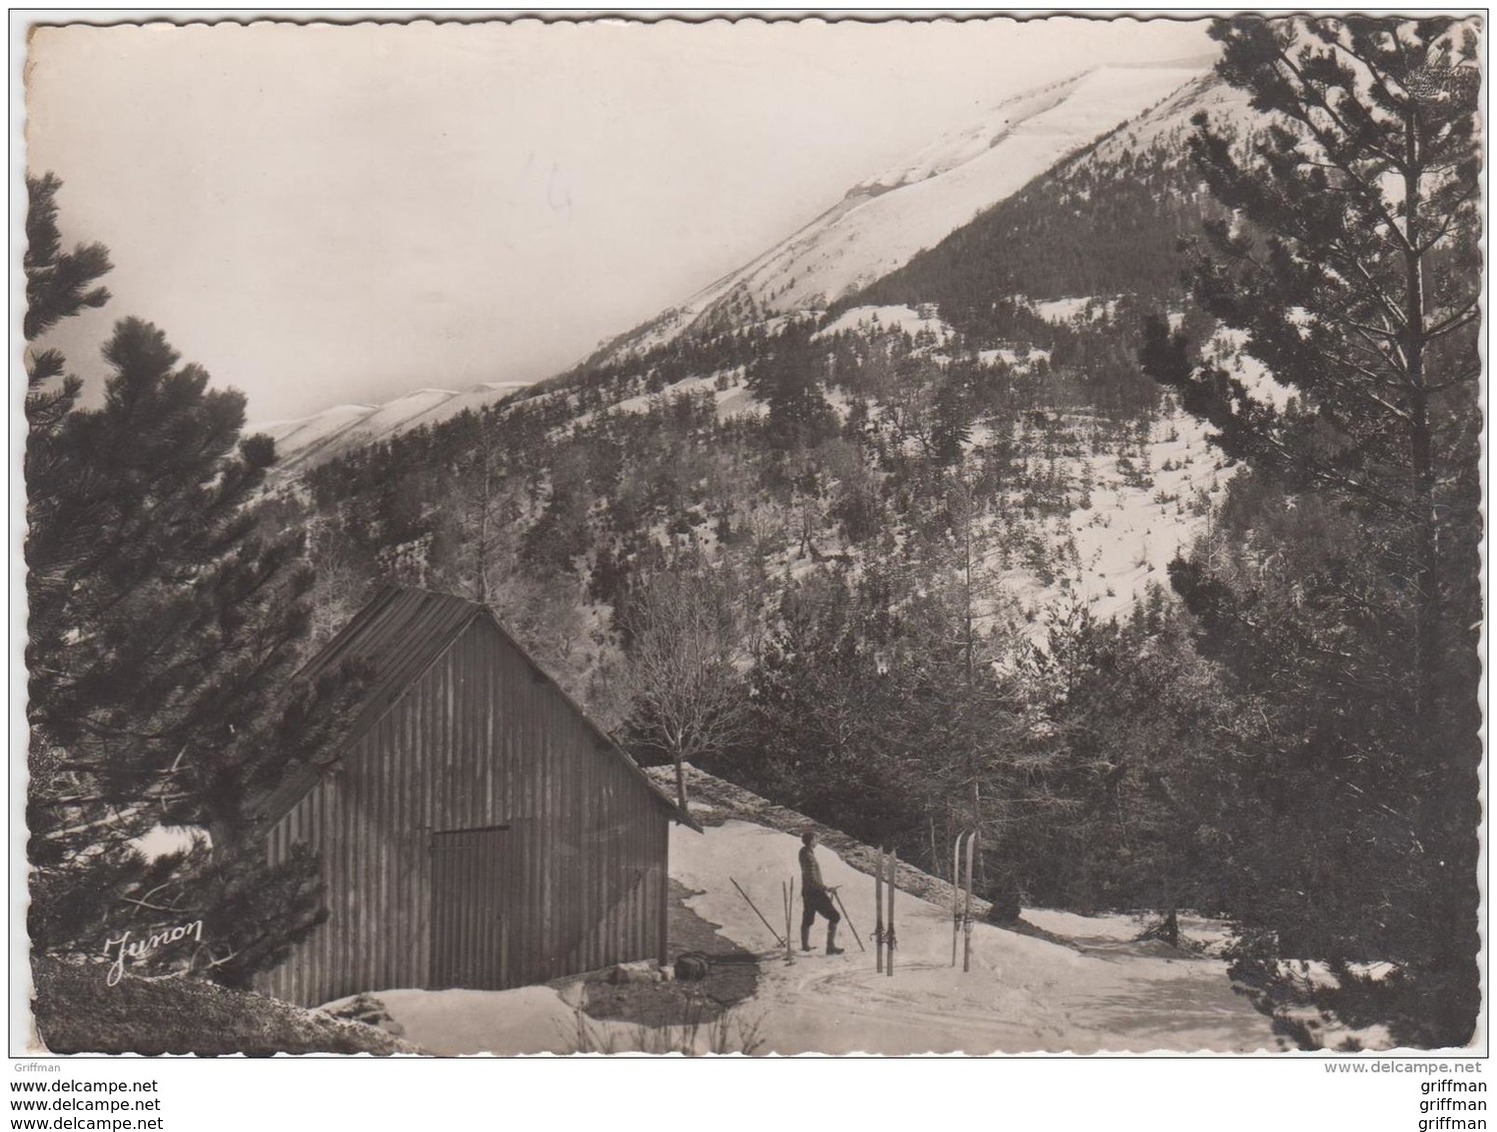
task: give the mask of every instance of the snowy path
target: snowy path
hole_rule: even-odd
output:
[[[1141,954],[1113,936],[1096,937],[1090,954],[979,923],[973,930],[971,972],[952,968],[950,912],[902,893],[895,904],[899,944],[893,977],[875,972],[871,934],[875,881],[818,847],[826,883],[840,886],[843,900],[870,951],[861,952],[844,929],[846,954],[830,958],[820,954],[766,962],[758,994],[733,1012],[745,1027],[754,1026],[764,1052],[875,1053],[1173,1051],[1241,1052],[1279,1048],[1266,1020],[1229,988],[1223,961],[1204,957]],[[686,887],[703,890],[688,905],[741,945],[766,952],[774,942],[726,878],[731,874],[769,916],[778,905],[780,882],[798,874],[796,837],[735,820],[701,835],[682,830],[672,833],[672,872]],[[1049,921],[1040,912],[1034,917],[1051,929],[1099,923],[1078,916]]]

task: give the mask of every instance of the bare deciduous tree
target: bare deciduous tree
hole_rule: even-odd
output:
[[[675,768],[678,805],[687,806],[682,763],[723,749],[743,732],[748,718],[748,700],[741,673],[748,657],[746,624],[751,620],[732,569],[725,566],[697,566],[659,573],[643,586],[620,620],[627,643],[628,675],[634,707],[631,728],[637,741],[669,755]]]

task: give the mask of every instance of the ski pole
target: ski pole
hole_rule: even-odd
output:
[[[771,933],[778,945],[783,945],[787,942],[781,939],[778,933],[762,914],[742,887],[730,875],[729,880],[749,905],[755,914]]]
[[[789,887],[786,883],[782,881],[782,895],[786,927],[785,940],[786,938],[785,959],[787,963],[792,962],[791,919],[791,899]]]
[[[891,848],[889,857],[887,933],[886,943],[887,949],[886,976],[892,977],[894,970],[894,954],[897,942],[894,921],[894,910],[896,883],[897,852]]]
[[[885,941],[883,880],[884,876],[884,850],[881,845],[878,850],[875,893],[876,901],[876,926],[874,936],[876,944],[876,973],[882,974],[884,970]]]
[[[786,887],[785,907],[786,919],[786,962],[790,963],[794,961],[792,942],[792,922],[795,882],[792,878]]]
[[[862,943],[861,939],[841,899],[840,894],[836,889],[833,889],[833,895],[838,907],[847,921],[848,925],[861,951],[866,952],[866,948]]]

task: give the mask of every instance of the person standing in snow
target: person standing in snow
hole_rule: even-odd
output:
[[[842,954],[842,949],[836,946],[835,938],[840,916],[833,903],[831,894],[836,890],[824,885],[814,850],[818,835],[812,830],[802,834],[803,847],[799,853],[802,881],[803,915],[801,925],[802,951],[811,951],[810,932],[818,912],[828,921],[826,953],[830,955]]]

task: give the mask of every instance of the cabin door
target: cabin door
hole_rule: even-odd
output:
[[[433,833],[431,844],[431,988],[503,989],[509,986],[509,936],[504,904],[507,826]]]

